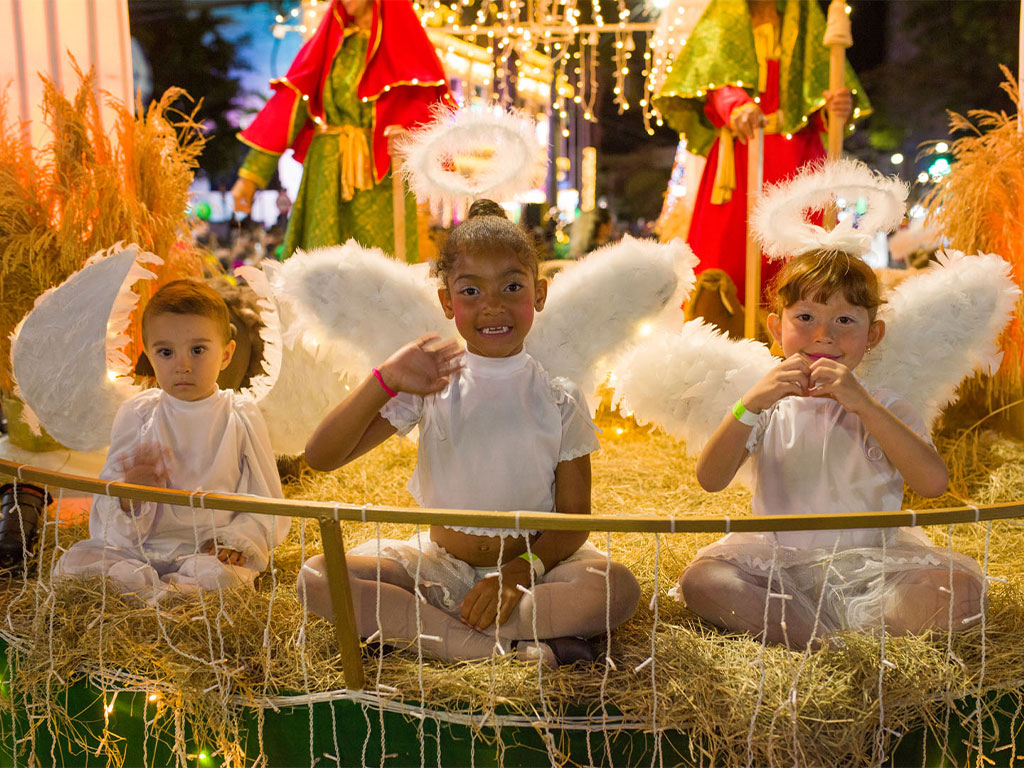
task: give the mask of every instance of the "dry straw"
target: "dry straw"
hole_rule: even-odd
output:
[[[993,522],[989,550],[990,574],[1007,582],[992,581],[982,663],[982,634],[977,628],[952,637],[949,657],[946,636],[886,639],[882,697],[877,696],[881,654],[878,637],[846,636],[834,647],[808,655],[762,646],[751,638],[726,636],[708,627],[665,594],[698,548],[715,538],[708,535],[663,535],[660,540],[659,617],[655,639],[656,713],[649,666],[634,672],[650,655],[654,575],[651,534],[612,534],[612,555],[635,571],[646,593],[636,617],[613,632],[611,654],[618,669],[609,672],[604,697],[611,711],[638,729],[651,724],[687,732],[690,751],[680,759],[711,765],[858,764],[878,759],[879,707],[884,707],[883,749],[892,750],[902,733],[924,726],[944,743],[955,700],[982,689],[1016,694],[1024,676],[1024,604],[1018,555],[1024,545],[1024,529],[1015,521]],[[12,704],[29,713],[35,724],[97,747],[76,729],[72,714],[52,705],[66,685],[89,674],[111,689],[122,686],[159,693],[151,736],[161,731],[185,755],[182,723],[187,722],[200,742],[215,745],[218,757],[241,764],[239,700],[257,706],[274,695],[338,690],[344,687],[331,624],[303,613],[293,585],[303,555],[319,551],[317,525],[296,523],[289,540],[275,552],[276,573],[260,576],[255,593],[237,591],[163,604],[159,613],[116,597],[97,582],[58,586],[49,600],[48,576],[56,531],[64,548],[85,529],[49,526],[40,563],[41,583],[15,581],[0,596],[5,637],[14,643],[18,684]],[[472,663],[427,662],[420,670],[414,648],[383,656],[366,660],[368,688],[380,683],[398,690],[393,698],[418,703],[421,678],[428,708],[453,712],[518,714],[533,722],[546,707],[551,721],[589,713],[592,726],[601,722],[603,667],[578,666],[544,672],[544,704],[539,700],[536,667],[507,657]],[[749,494],[741,489],[709,495],[698,488],[682,446],[665,435],[637,429],[633,423],[605,413],[599,419],[603,448],[594,458],[594,512],[604,514],[647,513],[665,515],[748,514]],[[908,507],[951,506],[966,500],[995,502],[1024,498],[1024,443],[979,430],[938,440],[952,468],[951,493],[934,500],[907,498]],[[292,498],[412,504],[405,486],[415,464],[415,447],[396,439],[344,469],[328,474],[304,473],[286,488]],[[985,524],[955,526],[952,547],[984,560]],[[373,524],[344,523],[347,546],[374,536]],[[384,524],[383,536],[408,536],[411,527]],[[552,750],[565,749],[566,732],[555,729]],[[981,724],[990,732],[994,712],[984,709]],[[946,545],[945,528],[930,530],[938,544]],[[478,737],[492,742],[497,734],[487,725]],[[515,739],[514,730],[505,727],[497,738]],[[604,747],[600,733],[594,737],[595,756]],[[114,763],[119,746],[106,745]],[[605,546],[605,534],[595,535],[595,544]]]
[[[1024,136],[1018,124],[1019,85],[1007,68],[1002,66],[1006,81],[1001,85],[1015,107],[1012,115],[985,110],[971,110],[966,116],[950,112],[950,133],[956,138],[951,142],[952,170],[924,201],[930,216],[953,248],[969,253],[980,252],[999,254],[1010,263],[1017,285],[1024,286]],[[1003,337],[1004,360],[998,374],[968,382],[961,390],[961,402],[986,414],[998,408],[1007,408],[1006,418],[1019,435],[1024,433],[1024,295],[1019,299],[1016,315]]]
[[[174,105],[188,96],[181,89],[171,88],[136,118],[126,105],[108,98],[117,120],[110,136],[101,123],[95,73],[84,74],[74,65],[81,82],[70,100],[45,76],[43,118],[54,139],[41,150],[27,148],[20,128],[14,124],[6,96],[0,97],[0,384],[0,391],[10,393],[10,334],[43,291],[62,282],[91,255],[120,241],[133,242],[162,258],[166,264],[157,270],[163,280],[201,274],[200,263],[190,243],[185,216],[192,177],[205,141],[194,115],[179,112]]]

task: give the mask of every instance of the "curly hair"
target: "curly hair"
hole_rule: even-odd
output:
[[[489,199],[478,199],[471,205],[466,220],[453,229],[441,249],[439,257],[434,265],[434,275],[446,286],[449,274],[457,258],[465,254],[499,253],[512,254],[518,258],[537,276],[538,272],[538,261],[535,247],[526,232],[508,218],[499,204]]]

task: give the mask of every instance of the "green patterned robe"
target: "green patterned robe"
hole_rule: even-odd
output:
[[[756,97],[759,68],[755,50],[749,9],[746,0],[711,0],[685,44],[671,64],[671,69],[653,103],[670,126],[686,137],[689,151],[705,156],[715,137],[715,129],[703,111],[708,91],[727,85],[740,87]],[[781,24],[779,35],[780,49],[779,105],[783,115],[780,134],[793,133],[806,127],[812,113],[824,106],[824,94],[829,82],[829,51],[822,43],[826,20],[816,0],[778,0]],[[845,62],[845,82],[855,100],[854,121],[866,117],[872,110],[853,68]]]
[[[291,214],[283,247],[283,258],[289,257],[295,249],[309,250],[343,243],[352,237],[364,247],[378,247],[390,254],[394,254],[393,195],[391,172],[370,190],[356,190],[351,201],[342,202],[339,157],[339,136],[318,133],[312,140],[305,159],[303,177]],[[351,34],[346,37],[333,62],[322,97],[327,125],[358,125],[366,131],[368,143],[373,125],[373,104],[363,102],[355,95],[364,69],[368,37],[364,34]],[[243,174],[265,187],[276,169],[279,155],[251,148],[242,167]],[[418,261],[416,199],[406,190],[406,252],[408,261]],[[289,145],[309,115],[301,101],[289,137]]]

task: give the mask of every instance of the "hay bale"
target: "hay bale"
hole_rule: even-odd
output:
[[[607,711],[620,713],[625,722],[687,731],[694,760],[718,764],[860,764],[890,752],[898,738],[878,729],[882,706],[886,727],[901,733],[923,726],[942,737],[955,699],[981,691],[1017,691],[1024,667],[1024,577],[1019,554],[1024,548],[1024,528],[1015,520],[983,525],[960,525],[947,533],[950,545],[983,561],[987,550],[990,574],[1007,580],[992,584],[982,660],[981,628],[951,636],[886,638],[885,657],[895,666],[882,668],[879,637],[849,636],[821,652],[802,654],[722,633],[707,626],[666,594],[697,549],[715,538],[707,535],[593,534],[592,540],[634,571],[646,595],[636,616],[613,633],[610,652],[617,669],[578,666],[543,671],[543,702],[539,696],[537,667],[508,657],[472,662],[419,664],[415,648],[365,660],[368,688],[379,682],[398,690],[396,697],[442,710],[482,713],[497,709],[535,721],[544,714],[553,723],[583,710],[597,723]],[[303,611],[293,585],[304,557],[319,551],[318,526],[296,524],[286,543],[274,552],[273,571],[260,577],[255,592],[236,591],[167,603],[158,611],[126,601],[96,581],[48,586],[55,549],[87,534],[85,527],[47,527],[43,550],[33,567],[44,579],[11,577],[0,597],[3,633],[14,649],[19,686],[9,705],[28,709],[34,722],[78,739],[72,714],[50,705],[65,686],[86,675],[160,693],[164,716],[190,724],[199,739],[240,760],[238,700],[258,705],[275,694],[332,691],[345,687],[331,624]],[[683,445],[660,433],[639,429],[632,421],[604,412],[599,417],[603,449],[594,458],[594,511],[601,514],[728,515],[733,518],[749,514],[750,492],[737,488],[710,495],[699,488]],[[957,504],[966,499],[988,502],[1024,498],[1024,442],[976,431],[937,440],[951,467],[951,491],[939,500],[905,499],[915,509]],[[413,504],[405,486],[415,466],[415,446],[397,439],[333,474],[304,471],[285,488],[291,498]],[[345,523],[343,529],[347,547],[376,535],[375,524]],[[381,536],[408,537],[412,526],[382,524]],[[946,543],[947,530],[930,531],[939,544]],[[658,622],[646,601],[657,594]],[[652,633],[655,663],[642,666],[651,654]]]

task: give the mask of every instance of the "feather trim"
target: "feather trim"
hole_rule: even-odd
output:
[[[546,308],[536,318],[525,347],[552,376],[564,376],[575,382],[586,395],[592,394],[610,370],[609,360],[628,343],[636,339],[643,329],[650,332],[656,320],[667,314],[677,328],[682,320],[681,304],[693,289],[696,258],[686,244],[677,239],[665,245],[649,239],[641,240],[625,236],[621,242],[598,249],[557,275],[550,286]]]
[[[117,244],[88,258],[83,267],[58,286],[43,293],[12,335],[12,363],[20,395],[37,420],[56,440],[72,450],[96,450],[108,444],[112,422],[120,405],[140,390],[131,382],[132,362],[123,351],[129,337],[126,332],[130,316],[140,297],[130,288],[140,279],[151,279],[156,276],[141,265],[163,263],[157,256],[141,250],[138,246]]]
[[[245,391],[250,395],[257,404],[270,392],[280,375],[283,352],[280,315],[267,274],[264,270],[274,262],[264,260],[264,269],[245,266],[237,268],[233,274],[245,281],[256,294],[261,323],[260,336],[264,343],[261,365],[263,373],[253,377]]]
[[[447,337],[455,335],[454,323],[445,318],[437,298],[437,287],[419,265],[409,265],[395,261],[376,248],[363,248],[353,239],[346,244],[305,253],[297,252],[278,269],[273,285],[278,300],[294,310],[296,326],[287,328],[286,335],[295,333],[297,329],[313,334],[321,346],[324,342],[339,343],[351,354],[356,351],[364,361],[381,362],[396,350],[425,333],[433,331]],[[353,370],[352,363],[347,363],[342,370]],[[366,365],[359,362],[359,369],[365,371]]]
[[[674,238],[662,246],[665,250],[663,257],[671,258],[677,281],[675,292],[665,304],[661,312],[655,317],[655,321],[658,325],[674,330],[679,330],[679,313],[684,305],[689,299],[696,284],[695,268],[700,261],[683,238]]]
[[[322,350],[311,352],[300,342],[291,347],[285,346],[282,351],[281,366],[273,386],[263,394],[258,404],[266,422],[271,443],[276,454],[295,455],[303,452],[308,438],[323,419],[350,391],[349,379],[336,373],[332,355]]]
[[[912,403],[930,426],[943,407],[954,399],[957,386],[974,371],[994,372],[998,367],[1002,356],[998,346],[999,336],[1012,317],[1020,292],[1011,277],[1011,265],[995,254],[966,255],[961,252],[950,250],[937,254],[938,261],[918,275],[905,280],[894,289],[888,304],[879,311],[879,318],[886,322],[886,333],[878,347],[865,357],[858,369],[858,375],[870,386],[893,390]]]
[[[349,389],[344,369],[351,358],[334,345],[318,339],[313,331],[299,320],[297,309],[285,293],[278,290],[281,280],[282,265],[270,260],[264,260],[261,269],[243,267],[239,271],[257,294],[264,327],[260,333],[265,342],[264,374],[255,379],[249,389],[264,416],[274,453],[292,455],[301,453],[309,436],[330,409],[344,398]]]
[[[546,166],[546,154],[537,141],[535,122],[526,115],[497,108],[481,111],[468,109],[456,110],[438,104],[433,110],[433,121],[411,132],[401,139],[395,151],[404,159],[399,169],[419,201],[428,203],[453,205],[463,200],[484,197],[500,200],[512,199],[533,187]]]
[[[134,362],[123,351],[131,341],[129,330],[132,315],[139,303],[141,297],[132,288],[138,281],[156,279],[156,274],[142,266],[146,264],[157,266],[163,264],[163,260],[154,254],[141,250],[135,243],[125,247],[120,242],[105,251],[95,254],[86,262],[86,266],[97,262],[120,250],[132,251],[136,254],[134,260],[115,297],[109,315],[105,342],[106,358],[108,374],[118,377],[132,377],[134,373]]]
[[[764,254],[771,260],[785,259],[814,250],[840,251],[860,256],[869,248],[873,236],[880,230],[888,232],[897,228],[902,221],[909,189],[898,177],[884,177],[857,160],[844,159],[807,166],[792,179],[768,188],[760,198],[751,219],[751,225],[761,244]],[[851,200],[866,199],[866,212],[858,216],[854,226],[854,217],[848,217],[830,231],[807,220],[809,214],[822,211],[836,198]]]
[[[620,358],[611,380],[615,401],[623,415],[632,415],[640,425],[653,424],[686,443],[687,452],[697,455],[736,401],[778,362],[764,344],[750,340],[731,340],[713,326],[698,319],[687,322],[677,332],[658,332],[640,342]]]

